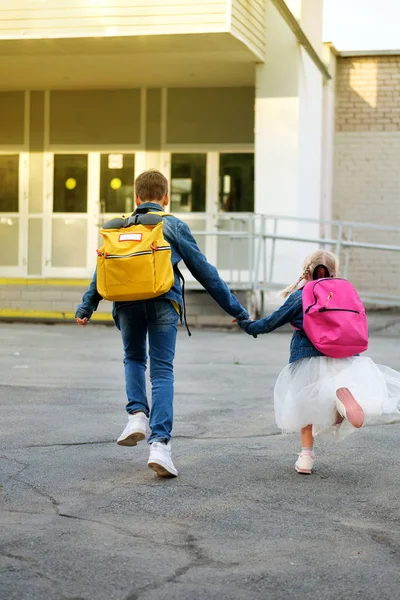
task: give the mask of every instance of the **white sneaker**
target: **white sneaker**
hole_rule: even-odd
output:
[[[315,460],[315,454],[303,453],[302,451],[299,455],[298,459],[295,464],[295,468],[298,473],[305,474],[311,474],[312,470]]]
[[[160,442],[153,442],[150,447],[150,454],[148,462],[148,467],[155,471],[159,477],[175,477],[179,474],[172,461],[171,452],[171,442],[166,443]]]
[[[128,415],[128,423],[124,430],[118,439],[117,444],[124,446],[136,446],[139,441],[144,440],[148,431],[148,418],[144,412],[136,412],[138,413]]]

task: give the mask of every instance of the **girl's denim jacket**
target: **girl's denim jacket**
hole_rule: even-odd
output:
[[[174,267],[182,260],[195,278],[207,291],[214,300],[229,314],[236,319],[240,320],[249,318],[249,314],[230,291],[227,285],[220,277],[216,268],[209,263],[199,248],[187,224],[171,215],[165,218],[163,222],[163,233],[166,239],[170,243],[172,251],[172,262]],[[90,317],[97,308],[99,303],[103,299],[96,289],[96,270],[87,292],[83,295],[82,302],[77,308],[75,316],[79,318]],[[183,306],[182,289],[178,275],[175,271],[175,279],[172,288],[161,297],[179,303],[183,315]],[[145,213],[149,211],[163,211],[162,207],[157,203],[145,202],[135,212],[140,213]],[[115,315],[116,308],[122,303],[113,303],[113,315]]]
[[[302,289],[292,293],[281,307],[269,316],[255,321],[240,321],[239,326],[246,332],[256,338],[258,334],[265,333],[269,333],[285,324],[289,323],[295,328],[290,345],[290,357],[289,362],[292,363],[303,358],[319,356],[323,356],[312,344],[305,334],[302,328],[303,326]]]

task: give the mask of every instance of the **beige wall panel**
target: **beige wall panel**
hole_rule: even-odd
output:
[[[52,91],[50,97],[50,144],[55,145],[71,144],[75,145],[106,144],[129,144],[136,145],[140,144],[140,89],[126,90],[67,91]]]
[[[28,232],[28,275],[42,275],[42,219],[35,218],[33,219],[29,219]]]
[[[160,150],[161,146],[161,89],[148,89],[147,92],[146,119],[146,150],[151,151],[155,151]]]
[[[19,254],[19,218],[8,218],[0,219],[0,266],[18,266]]]
[[[39,213],[43,212],[43,194],[44,164],[44,153],[35,151],[30,153],[29,166],[29,213]]]
[[[29,143],[31,152],[37,151],[42,152],[44,149],[44,92],[35,91],[30,94],[30,136]]]
[[[254,88],[193,88],[179,89],[168,89],[167,128],[167,144],[252,144],[254,140]]]
[[[30,98],[30,134],[29,139],[30,151],[29,174],[29,213],[41,213],[43,210],[43,189],[44,167],[44,157],[43,153],[44,147],[44,92],[32,92]]]
[[[255,53],[263,60],[265,56],[265,37],[266,33],[265,22],[265,0],[232,0],[231,23],[231,29],[235,36],[242,41]]]
[[[88,2],[84,0],[59,1],[45,0],[35,4],[28,0],[3,0],[0,9],[0,25],[1,37],[11,39],[40,37],[47,38],[109,35],[111,29],[113,35],[145,35],[151,33],[183,33],[195,31],[217,31],[225,28],[227,6],[225,0],[187,0],[178,2],[169,0],[141,0],[137,2],[130,0],[110,0],[102,2]]]
[[[25,101],[23,92],[0,92],[0,145],[17,144],[24,145],[24,111]]]

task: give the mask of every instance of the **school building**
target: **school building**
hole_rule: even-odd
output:
[[[159,168],[170,180],[171,212],[188,222],[208,257],[235,288],[245,292],[250,262],[258,254],[249,235],[263,226],[253,215],[280,215],[294,220],[279,222],[281,235],[315,238],[321,235],[320,218],[399,224],[398,180],[395,167],[397,147],[400,143],[400,59],[396,56],[338,56],[334,49],[322,43],[323,0],[188,0],[178,3],[165,0],[69,0],[43,0],[33,4],[24,0],[3,0],[0,13],[0,318],[70,318],[95,267],[99,225],[112,216],[134,210],[133,180],[146,168]],[[272,282],[287,283],[297,278],[304,254],[316,244],[286,240],[275,244]],[[350,274],[373,286],[372,263],[383,273],[389,263],[378,256],[374,262],[350,261]],[[210,302],[199,292],[192,291],[189,303],[193,322],[209,321]],[[104,302],[95,318],[109,318],[110,306]],[[379,243],[383,232],[373,232]],[[221,314],[214,312],[216,324]]]

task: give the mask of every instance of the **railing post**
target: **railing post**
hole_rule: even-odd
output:
[[[340,258],[341,245],[343,230],[343,226],[341,222],[338,226],[337,235],[337,239],[336,244],[335,253],[338,258]]]
[[[345,246],[345,251],[344,270],[343,275],[345,279],[348,279],[349,269],[350,250],[350,246]],[[352,237],[353,229],[352,227],[349,227],[347,231],[347,241],[352,241]]]
[[[254,242],[253,237],[253,219],[254,215],[249,215],[248,220],[248,275],[249,287],[252,292],[253,290],[253,262],[254,250],[253,246]]]
[[[263,247],[262,245],[263,253],[263,280],[264,286],[267,282],[267,238],[266,234],[267,230],[266,221],[267,223],[267,217],[263,215],[262,218],[262,241]]]
[[[257,290],[260,279],[260,265],[262,249],[262,242],[263,238],[262,236],[263,230],[262,223],[263,225],[262,215],[256,215],[261,218],[259,218],[258,223],[258,229],[257,236],[255,236],[254,241],[255,245],[257,243],[256,254],[255,262],[254,267],[254,279],[255,287]]]
[[[230,282],[233,283],[233,269],[234,255],[234,251],[233,253],[234,247],[233,243],[234,241],[234,237],[230,234],[229,241],[229,266],[230,278]],[[233,229],[233,236],[235,233],[235,224],[234,220],[230,217],[229,221],[230,223],[230,229],[232,234],[232,227]],[[240,280],[240,275],[239,278]]]
[[[278,224],[278,220],[277,217],[274,217],[273,235],[271,251],[270,265],[269,274],[269,283],[271,283],[273,278],[273,274],[275,257],[275,253],[276,239],[275,237],[277,233]]]

